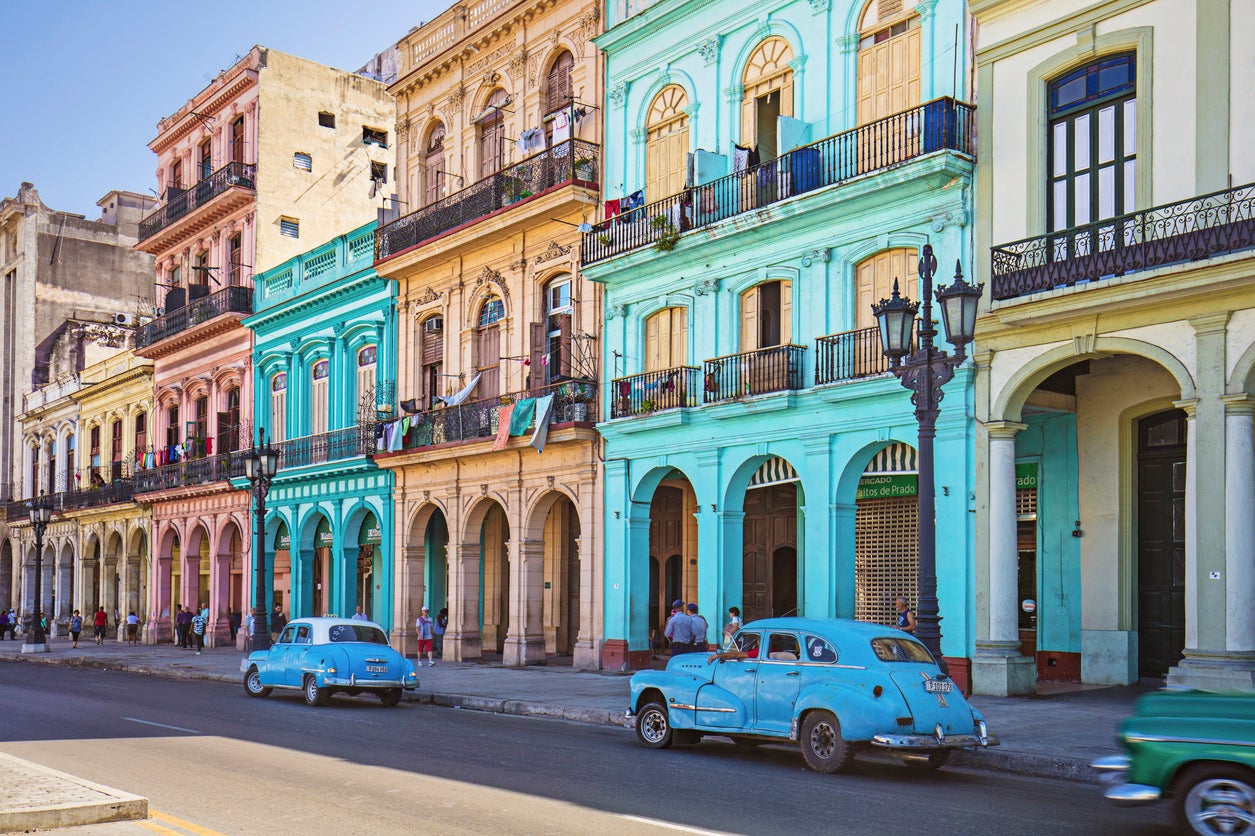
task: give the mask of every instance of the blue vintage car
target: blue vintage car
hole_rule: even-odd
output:
[[[414,664],[389,646],[385,632],[379,625],[369,621],[326,617],[315,617],[291,620],[270,650],[255,651],[241,662],[245,690],[252,697],[266,697],[274,689],[301,690],[309,705],[324,705],[333,693],[376,693],[385,706],[394,706],[399,703],[403,690],[417,689],[418,679]]]
[[[638,740],[647,747],[658,749],[676,744],[695,743],[705,734],[727,736],[745,745],[786,741],[799,743],[807,766],[820,772],[838,772],[848,768],[858,750],[874,748],[902,754],[909,764],[936,769],[945,763],[953,749],[993,746],[999,741],[987,733],[984,719],[940,669],[925,647],[908,634],[893,628],[849,620],[775,618],[751,622],[734,636],[735,648],[712,660],[706,652],[674,656],[664,671],[640,671],[631,678],[631,706],[627,716],[634,719]]]

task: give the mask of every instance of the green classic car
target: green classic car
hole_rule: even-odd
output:
[[[1104,797],[1121,806],[1143,805],[1165,799],[1172,801],[1181,830],[1209,836],[1216,834],[1255,834],[1255,694],[1194,691],[1160,691],[1138,698],[1133,715],[1120,723],[1119,739],[1128,754],[1102,758],[1092,763],[1105,785]]]

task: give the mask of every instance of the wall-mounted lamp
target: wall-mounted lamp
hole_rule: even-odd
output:
[[[1078,538],[1082,537],[1083,533],[1080,527],[1081,525],[1081,521],[1076,519],[1074,529],[1072,532],[1072,536]]]

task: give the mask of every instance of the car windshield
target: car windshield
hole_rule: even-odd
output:
[[[925,647],[920,643],[906,639],[893,637],[875,638],[871,642],[873,651],[880,660],[888,662],[912,662],[933,663],[934,661]]]
[[[336,624],[330,627],[328,631],[329,642],[360,642],[384,645],[388,644],[386,636],[378,627],[368,625]]]

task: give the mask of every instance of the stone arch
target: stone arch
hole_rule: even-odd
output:
[[[1246,393],[1255,393],[1255,342],[1252,342],[1239,358],[1228,380],[1226,387],[1226,394],[1234,395]]]
[[[629,493],[630,505],[628,512],[629,518],[648,519],[651,500],[661,482],[677,473],[692,485],[696,494],[699,482],[692,477],[684,467],[677,465],[661,465],[650,468],[636,480]],[[707,498],[700,495],[697,496],[698,503],[718,501],[714,498]]]
[[[796,472],[801,473],[786,454],[776,453],[756,454],[745,457],[729,474],[724,480],[723,494],[718,502],[720,510],[735,512],[743,510],[744,497],[754,475],[765,463],[773,459],[779,459],[785,462]],[[804,503],[804,494],[799,479],[799,504]]]
[[[1084,359],[1093,359],[1105,354],[1129,354],[1142,357],[1158,364],[1171,374],[1180,386],[1180,399],[1187,400],[1195,397],[1195,385],[1191,374],[1184,364],[1167,349],[1139,340],[1122,337],[1097,337],[1092,351],[1078,354],[1072,345],[1061,345],[1047,351],[1024,364],[1013,373],[999,391],[990,411],[989,421],[1019,421],[1024,403],[1032,391],[1052,373]]]
[[[523,529],[520,535],[523,539],[532,540],[540,540],[543,536],[546,518],[553,507],[560,499],[565,498],[578,510],[579,506],[578,498],[568,486],[556,483],[553,487],[541,492],[524,513],[524,522]]]

